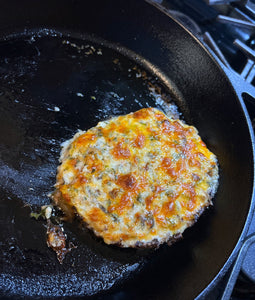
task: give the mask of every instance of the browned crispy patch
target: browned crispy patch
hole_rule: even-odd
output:
[[[117,184],[123,188],[125,190],[130,190],[130,191],[135,189],[137,185],[137,182],[135,177],[131,174],[126,174],[124,175],[120,175],[117,180]]]
[[[122,158],[126,159],[130,157],[131,155],[129,148],[126,146],[125,145],[123,142],[119,142],[118,145],[117,143],[113,150],[113,155],[116,157],[114,158],[120,159],[124,159]]]
[[[56,252],[59,263],[62,264],[65,257],[67,253],[68,253],[73,249],[77,247],[74,244],[70,242],[67,248],[66,243],[66,238],[63,231],[61,226],[59,225],[53,225],[51,221],[49,219],[47,222],[47,244],[52,250]]]

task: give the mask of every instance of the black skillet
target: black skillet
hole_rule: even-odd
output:
[[[235,257],[248,228],[254,206],[253,191],[253,141],[251,125],[239,91],[237,95],[228,78],[216,62],[194,37],[171,18],[150,4],[143,1],[93,1],[46,0],[40,1],[30,0],[18,1],[1,1],[0,20],[0,111],[1,189],[0,208],[1,224],[0,247],[0,282],[2,298],[29,298],[76,297],[104,299],[191,299],[195,297],[210,299],[217,283],[229,268]],[[197,127],[203,139],[211,150],[218,156],[220,167],[220,183],[214,207],[206,212],[195,226],[185,232],[183,240],[170,247],[164,245],[155,251],[124,249],[108,246],[88,232],[81,230],[74,224],[64,226],[69,238],[78,248],[67,255],[63,265],[59,264],[53,251],[45,246],[45,222],[30,218],[30,212],[49,202],[47,195],[54,183],[61,142],[71,137],[79,129],[84,130],[94,125],[100,120],[148,106],[155,106],[166,109],[164,102],[174,101],[186,122]],[[161,88],[161,95],[155,95],[148,87],[150,83]]]

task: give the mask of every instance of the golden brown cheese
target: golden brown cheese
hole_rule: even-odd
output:
[[[218,169],[216,156],[206,148],[194,127],[186,125],[182,121],[169,118],[162,112],[154,108],[145,108],[133,113],[113,118],[102,122],[85,132],[78,132],[63,148],[60,160],[62,164],[58,167],[56,190],[53,196],[54,201],[70,216],[75,211],[96,235],[102,237],[107,244],[117,244],[123,247],[139,247],[156,246],[180,236],[185,229],[193,224],[206,207],[210,205],[217,188],[218,180]]]

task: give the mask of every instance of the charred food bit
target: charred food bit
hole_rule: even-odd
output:
[[[216,157],[204,144],[195,128],[187,125],[180,120],[170,118],[160,111],[153,108],[144,108],[139,111],[98,123],[98,125],[84,132],[80,131],[63,146],[60,159],[61,164],[58,168],[55,190],[52,197],[55,203],[70,217],[78,215],[86,226],[91,229],[108,244],[116,244],[122,247],[156,247],[165,242],[171,244],[181,237],[184,230],[195,222],[206,208],[212,204],[211,200],[216,192],[218,183],[218,167]],[[64,249],[65,245],[61,243],[50,243],[54,249]],[[50,229],[51,234],[55,236],[56,229]]]
[[[47,222],[47,246],[51,248],[56,252],[58,261],[62,264],[66,254],[76,247],[70,242],[68,247],[66,247],[66,238],[62,228],[60,225],[54,225],[49,219]]]

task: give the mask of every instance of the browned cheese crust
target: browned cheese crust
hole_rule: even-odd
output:
[[[204,210],[210,205],[218,184],[218,168],[216,156],[210,152],[199,136],[197,130],[181,121],[172,119],[157,109],[151,108],[144,108],[139,111],[98,123],[98,125],[84,132],[79,132],[70,140],[66,142],[62,150],[53,199],[58,206],[70,217],[75,211],[85,224],[108,244],[116,244],[122,247],[155,247],[165,242],[171,243],[180,238],[184,230],[195,222]]]

